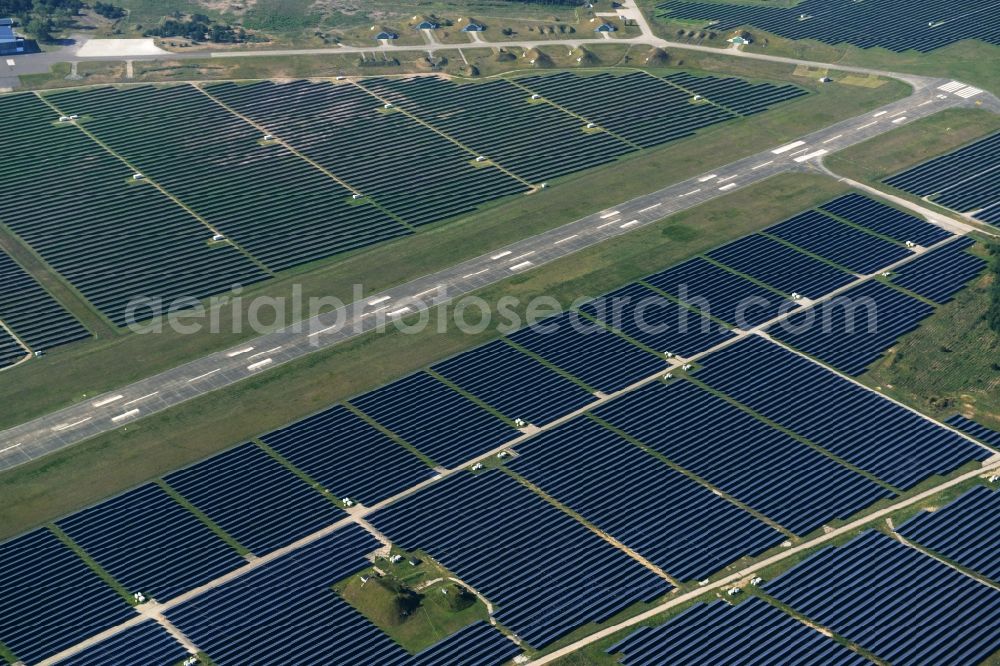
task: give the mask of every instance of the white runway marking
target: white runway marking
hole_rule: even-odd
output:
[[[721,191],[725,191],[733,188],[737,186],[737,184],[735,183],[731,183],[726,185],[719,188],[717,188]]]
[[[193,378],[189,379],[188,382],[190,383],[207,377],[220,371],[222,368],[216,368],[216,369]]]
[[[512,254],[512,251],[507,250],[509,251],[504,251],[490,257],[492,261],[493,260],[498,260],[511,254]]]
[[[835,136],[825,140],[822,143],[824,144],[829,143],[837,139],[841,138],[844,134],[839,134]]]
[[[481,270],[474,273],[467,274],[463,276],[462,275],[463,279],[467,279],[481,274],[487,272],[490,268],[486,268]]]
[[[379,297],[368,302],[368,306],[373,306],[391,299],[391,296],[386,295],[386,296]]]
[[[84,417],[86,418],[70,423],[66,424],[62,424],[52,427],[52,431],[60,431],[68,429],[89,421],[93,417]]]
[[[123,398],[124,396],[120,394],[113,396],[96,401],[91,404],[95,407],[100,407],[117,401]]]
[[[526,261],[508,268],[512,271],[516,271],[524,269],[532,265],[532,262]]]
[[[273,353],[281,349],[281,345],[275,347],[268,350],[262,351],[248,357],[248,360],[261,356]]]
[[[252,372],[258,370],[267,366],[273,363],[273,359],[267,358],[260,361],[254,363],[247,366],[247,370]]]
[[[698,182],[706,182],[717,177],[717,175],[715,174],[711,174],[700,178],[698,178]]]
[[[620,228],[626,228],[634,225],[639,224],[639,220],[632,220],[630,221],[625,223],[620,226]]]
[[[111,421],[115,423],[122,421],[135,416],[140,413],[140,409],[133,409],[113,417],[112,417]]]
[[[872,122],[858,127],[858,130],[866,128],[874,125],[877,124],[877,120],[876,122]]]
[[[553,244],[559,244],[574,239],[572,238],[576,238],[580,235],[578,234],[573,234],[573,235],[563,238],[554,242]]]
[[[829,152],[825,149],[821,149],[795,158],[794,157],[794,161],[799,162],[803,162],[812,158],[821,156]]]
[[[386,313],[386,316],[391,317],[397,316],[405,313],[410,311],[412,309],[408,306],[405,307]]]
[[[226,354],[227,357],[234,357],[251,351],[255,348],[252,346],[233,351]]]
[[[129,406],[138,402],[154,396],[159,394],[159,390],[155,392],[151,393],[140,397],[125,403],[123,403],[123,406]]]
[[[894,124],[898,124],[907,120],[907,116],[903,116],[892,120],[893,125]]]
[[[620,214],[620,212],[616,210],[600,215],[600,219],[606,219]]]
[[[773,163],[774,161],[775,160],[770,160],[770,161],[759,164],[751,168],[751,170],[755,170],[763,167]]]
[[[887,113],[888,112],[884,110],[882,111],[881,111],[874,113],[872,117],[879,117]]]
[[[638,213],[642,213],[656,208],[662,205],[662,202],[654,204],[639,210]]]
[[[805,145],[805,141],[800,140],[789,144],[782,146],[771,151],[774,154],[781,154],[789,151],[800,146]]]
[[[678,196],[685,197],[696,193],[700,191],[701,191],[701,187],[691,191],[684,194]]]

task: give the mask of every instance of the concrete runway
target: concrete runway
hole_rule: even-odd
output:
[[[0,432],[0,471],[14,467],[256,375],[303,356],[377,329],[392,319],[409,316],[639,228],[780,173],[806,171],[822,172],[821,158],[949,107],[987,108],[1000,114],[1000,100],[985,92],[966,97],[942,90],[950,80],[907,76],[915,91],[908,97],[802,137],[796,141],[736,161],[712,171],[622,203],[541,234],[527,238],[449,268],[397,286],[340,309],[204,357]],[[963,231],[961,223],[954,222],[955,230]]]

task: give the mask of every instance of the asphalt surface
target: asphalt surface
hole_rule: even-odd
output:
[[[968,97],[941,91],[950,80],[910,77],[915,93],[875,110],[801,137],[796,141],[719,167],[712,171],[622,203],[541,234],[527,238],[449,268],[372,295],[356,303],[257,338],[233,348],[204,357],[0,432],[0,471],[20,465],[176,405],[220,389],[316,351],[372,331],[396,318],[409,316],[639,228],[781,173],[814,170],[820,173],[822,157],[950,107],[988,108],[1000,114],[1000,100],[984,92]]]

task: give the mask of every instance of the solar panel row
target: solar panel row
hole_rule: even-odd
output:
[[[972,420],[959,415],[955,415],[946,420],[946,423],[962,431],[971,436],[996,448],[1000,448],[1000,431],[992,430]]]
[[[722,600],[695,606],[657,627],[643,627],[606,649],[607,654],[623,654],[618,662],[628,666],[691,665],[740,663],[749,666],[765,666],[778,663],[793,664],[811,663],[839,666],[870,664],[868,660],[813,628],[799,622],[760,598],[750,598],[734,607]]]
[[[216,523],[239,543],[258,556],[287,545],[344,517],[340,510],[293,473],[254,444],[248,443],[164,477],[165,482]]]
[[[417,226],[468,213],[489,200],[527,190],[526,186],[497,168],[478,168],[472,164],[475,155],[402,113],[384,113],[377,99],[356,85],[325,82],[294,81],[290,83],[258,82],[247,85],[225,83],[206,87],[207,92],[258,123],[282,141],[323,166],[406,222]],[[419,186],[406,174],[419,175]]]
[[[913,664],[977,664],[1000,648],[1000,593],[879,532],[868,530],[843,546],[826,548],[764,585],[764,591],[808,618],[854,642],[888,663],[905,666]]]
[[[236,116],[191,85],[165,87],[95,88],[52,93],[47,97],[63,111],[87,117],[86,128],[197,213],[211,225],[240,244],[271,269],[278,270],[410,233],[406,227],[371,204],[352,205],[350,191],[279,144],[262,145],[260,130]],[[192,127],[207,128],[211,131],[192,131]]]
[[[899,338],[917,328],[922,320],[934,313],[932,306],[876,281],[869,281],[848,290],[832,299],[790,316],[767,329],[770,335],[850,375],[860,375]]]
[[[412,660],[405,661],[413,666],[451,666],[458,664],[465,666],[493,666],[504,663],[518,655],[521,651],[517,645],[497,630],[485,622],[480,621],[466,627],[447,638],[413,656]]]
[[[542,647],[587,622],[600,622],[637,601],[650,601],[670,591],[671,585],[498,469],[478,474],[459,473],[369,516],[371,523],[394,542],[408,550],[421,549],[491,600],[499,608],[494,617],[533,647]]]
[[[996,581],[1000,582],[1000,550],[996,547],[995,528],[1000,522],[1000,493],[983,486],[976,486],[952,502],[933,511],[923,511],[894,529],[905,538],[929,549],[959,564]]]
[[[855,273],[868,274],[909,257],[912,253],[905,246],[885,240],[847,225],[816,211],[807,211],[782,222],[764,229],[762,233],[781,239],[815,255],[844,267]]]
[[[819,365],[758,336],[751,336],[707,357],[696,374],[698,379],[778,423],[896,487],[906,489],[935,474],[945,474],[972,460],[981,460],[991,455],[988,451],[925,418],[825,369]]]
[[[686,72],[677,72],[663,78],[670,83],[702,97],[731,111],[744,116],[756,114],[767,110],[776,104],[808,94],[806,90],[793,85],[776,85],[768,83],[753,84],[745,80],[731,77],[722,78],[692,75]]]
[[[982,271],[986,264],[984,259],[966,252],[975,242],[970,238],[964,237],[929,251],[916,259],[896,269],[892,278],[893,283],[937,303],[946,303],[969,282]]]
[[[662,359],[634,345],[603,327],[573,312],[568,312],[542,320],[533,326],[524,328],[508,336],[509,340],[540,356],[546,361],[580,379],[590,386],[605,393],[619,391],[665,367]]]
[[[652,383],[595,410],[595,415],[661,454],[677,465],[690,471],[796,534],[802,536],[834,519],[847,517],[881,499],[891,497],[893,493],[861,475],[846,468],[809,446],[751,416],[725,400],[689,382],[677,381],[668,384]]]
[[[134,613],[121,597],[50,531],[39,529],[0,545],[0,639],[23,663],[34,664],[65,650],[94,635],[134,617]]]
[[[6,329],[0,328],[0,368],[6,367],[14,364],[26,357],[28,352]]]
[[[38,282],[6,253],[0,250],[0,321],[10,328],[34,351],[41,351],[60,345],[89,337],[89,333],[70,313],[42,288]]]
[[[333,592],[329,586],[370,565],[364,556],[382,545],[360,526],[352,524],[169,610],[165,616],[220,666],[255,664],[279,655],[284,663],[297,664],[335,663],[364,664],[390,663],[406,654],[391,639]]]
[[[733,332],[704,315],[668,299],[644,285],[633,283],[583,305],[580,309],[633,339],[660,353],[667,352],[686,358],[706,350],[733,336]],[[643,367],[649,369],[645,377],[658,369],[648,364]],[[615,359],[607,359],[613,364]]]
[[[589,77],[582,77],[567,73],[519,78],[517,83],[553,102],[642,148],[647,148],[692,135],[699,129],[739,117],[733,113],[712,104],[693,104],[688,93],[642,71],[619,76],[604,73]]]
[[[34,94],[17,94],[0,98],[0,122],[6,130],[0,146],[0,175],[4,183],[4,204],[0,218],[116,325],[125,326],[131,308],[138,322],[164,310],[181,297],[200,298],[267,277],[263,272],[232,246],[208,247],[211,231],[162,193],[147,184],[128,182],[133,172],[78,129],[68,124],[54,125],[57,114]],[[45,155],[45,159],[25,160],[24,155]],[[181,151],[168,154],[172,161]]]
[[[952,235],[943,228],[929,223],[913,215],[870,198],[856,193],[849,193],[820,206],[822,210],[877,233],[900,242],[910,241],[920,246],[928,247],[948,238]]]
[[[864,49],[878,47],[898,52],[912,50],[927,52],[967,39],[979,39],[992,44],[1000,44],[1000,26],[990,15],[992,7],[983,5],[975,0],[902,0],[890,3],[872,2],[842,2],[838,0],[803,0],[791,7],[676,0],[667,0],[656,6],[664,18],[683,21],[705,21],[713,30],[726,31],[745,26],[752,26],[789,39],[811,39],[830,44],[849,43]]]
[[[366,79],[360,83],[367,90],[424,121],[530,182],[537,183],[612,161],[633,148],[608,134],[582,132],[583,122],[548,104],[531,104],[526,90],[506,80],[497,80],[475,85],[460,85],[435,77],[419,77],[410,79]]]
[[[197,587],[245,564],[245,560],[195,517],[155,484],[149,484],[58,521],[57,525],[131,593],[141,592],[148,598],[162,602],[190,589]]]
[[[591,419],[579,418],[529,440],[517,447],[519,455],[507,466],[680,581],[703,579],[744,556],[755,556],[786,539],[783,534],[735,504],[729,502]]]
[[[1000,221],[1000,133],[996,133],[884,179],[886,183],[916,196],[925,197],[941,205],[961,211],[983,210],[974,216],[990,223]]]

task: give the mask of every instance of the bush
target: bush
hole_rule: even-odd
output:
[[[93,8],[96,13],[110,20],[116,20],[124,17],[128,13],[121,7],[115,6],[114,4],[102,2],[96,2]]]

